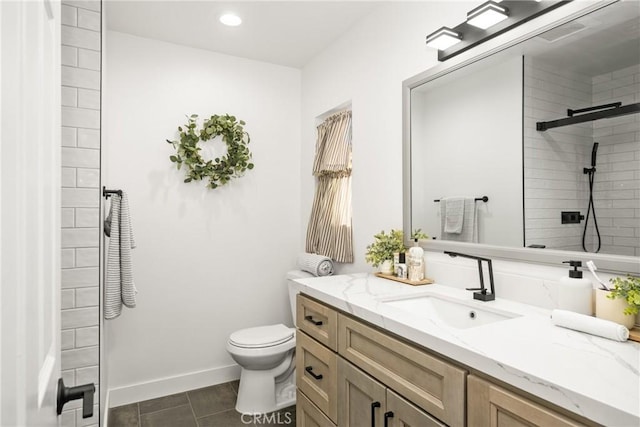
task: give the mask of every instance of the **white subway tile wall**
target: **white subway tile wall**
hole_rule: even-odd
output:
[[[597,169],[595,177],[594,194],[596,210],[602,242],[602,252],[623,255],[640,256],[640,115],[635,114],[593,122],[595,141],[599,142]],[[620,102],[624,105],[640,102],[640,63],[614,72],[597,76],[592,79],[593,97],[597,104]]]
[[[524,145],[525,166],[524,171],[525,211],[525,245],[541,244],[549,248],[569,250],[581,250],[583,224],[561,224],[561,211],[586,211],[588,188],[586,178],[582,171],[587,164],[587,152],[590,153],[592,141],[592,126],[588,123],[556,128],[543,132],[536,131],[536,122],[557,119],[566,116],[568,107],[574,109],[591,105],[591,77],[565,71],[529,57],[525,57],[525,79],[524,120],[525,124]]]
[[[62,154],[62,263],[61,327],[62,345],[62,376],[67,386],[94,383],[99,389],[99,249],[100,157],[101,1],[63,1],[62,8]],[[94,417],[83,419],[79,401],[68,402],[60,419],[62,427],[99,426],[98,389],[94,397]]]
[[[567,109],[617,102],[625,104],[640,102],[640,65],[635,65],[602,75],[586,76],[568,72],[531,58],[525,58],[525,225],[526,245],[543,244],[550,248],[582,251],[583,224],[565,225],[560,224],[560,212],[564,210],[580,211],[585,216],[588,203],[588,182],[582,168],[590,167],[592,143],[599,142],[594,189],[594,200],[602,244],[601,253],[640,256],[640,115],[630,115],[548,130],[544,133],[535,131],[535,122],[565,117]],[[596,243],[595,228],[591,217],[586,238],[587,249],[593,248]]]

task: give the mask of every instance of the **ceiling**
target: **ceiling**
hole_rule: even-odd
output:
[[[281,65],[300,68],[344,33],[357,21],[371,12],[381,2],[369,1],[215,1],[130,1],[106,0],[105,10],[107,29],[139,36]],[[218,21],[219,16],[227,12],[234,12],[242,18],[243,24],[237,27],[227,27]]]

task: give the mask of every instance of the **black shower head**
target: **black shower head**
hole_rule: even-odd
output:
[[[599,142],[594,142],[592,150],[591,165],[591,166],[593,169],[596,165],[596,159]]]

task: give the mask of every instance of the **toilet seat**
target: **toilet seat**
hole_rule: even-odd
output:
[[[242,329],[231,334],[229,338],[229,344],[242,348],[263,348],[276,346],[287,342],[293,339],[295,330],[282,324],[273,325]]]

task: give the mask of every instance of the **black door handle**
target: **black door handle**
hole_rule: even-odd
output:
[[[61,415],[64,404],[72,400],[81,399],[83,400],[83,418],[89,418],[93,416],[93,410],[95,387],[93,383],[72,387],[66,387],[62,378],[58,379],[57,400],[57,414]]]
[[[323,324],[323,322],[321,321],[314,320],[312,316],[310,315],[306,316],[305,315],[305,320],[306,320],[312,323],[317,326],[319,326]]]
[[[380,408],[381,406],[380,402],[376,401],[372,403],[371,404],[371,427],[375,427],[376,423],[375,422],[375,415],[376,411],[375,410],[376,408]]]
[[[311,366],[307,366],[305,369],[305,371],[309,373],[313,378],[317,380],[321,380],[323,377],[323,375],[321,374],[315,374],[313,371],[313,367]]]
[[[394,417],[394,413],[391,411],[389,411],[384,414],[384,427],[388,427],[389,425],[389,418],[393,418]]]

